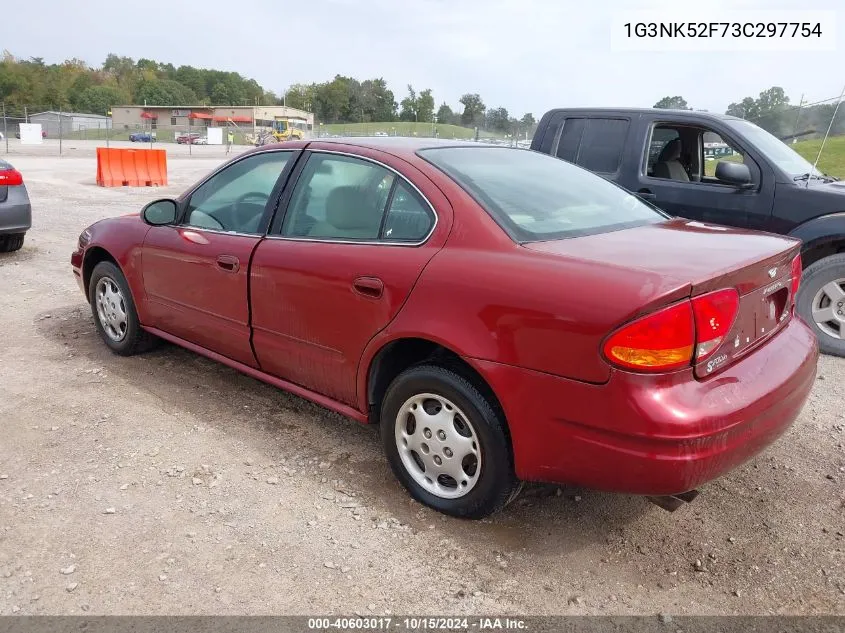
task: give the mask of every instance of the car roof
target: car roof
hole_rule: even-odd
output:
[[[648,108],[601,107],[569,107],[565,108],[556,108],[547,112],[546,115],[554,113],[563,112],[595,113],[610,114],[646,114],[656,116],[675,115],[686,115],[692,117],[711,118],[725,120],[743,120],[738,117],[730,115],[698,110],[672,109]]]
[[[359,148],[380,151],[405,159],[412,158],[418,151],[428,149],[454,147],[493,147],[502,149],[503,147],[486,143],[456,139],[446,139],[407,137],[374,137],[340,137],[309,139],[299,141],[276,143],[260,146],[249,151],[260,151],[271,147],[276,148],[317,149],[313,146],[324,147],[334,145]]]

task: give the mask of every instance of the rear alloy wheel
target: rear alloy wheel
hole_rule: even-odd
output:
[[[0,235],[0,252],[15,252],[23,247],[25,234],[21,233],[20,234]]]
[[[804,272],[796,303],[797,310],[802,318],[816,333],[821,351],[830,355],[845,356],[845,253],[824,258],[809,266]]]
[[[466,518],[482,518],[504,507],[519,490],[504,421],[493,405],[468,379],[446,368],[432,365],[420,365],[406,370],[395,379],[386,393],[381,410],[381,434],[386,454],[395,475],[415,499],[443,513]]]
[[[126,279],[120,269],[113,263],[104,260],[95,266],[89,282],[89,298],[97,330],[108,347],[118,355],[129,356],[149,349],[157,339],[142,329]]]

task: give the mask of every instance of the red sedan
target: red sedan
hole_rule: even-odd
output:
[[[815,380],[817,339],[792,310],[801,270],[798,240],[670,218],[617,186],[572,164],[527,150],[420,139],[302,141],[259,147],[232,159],[177,198],[153,201],[141,213],[103,220],[84,230],[72,258],[73,271],[89,302],[103,341],[116,353],[130,356],[160,339],[170,341],[353,418],[379,425],[386,455],[398,479],[416,499],[445,513],[480,518],[507,504],[523,481],[550,481],[645,495],[681,495],[743,463],[777,438],[795,420]]]

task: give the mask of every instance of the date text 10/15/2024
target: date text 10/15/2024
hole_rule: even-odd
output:
[[[308,629],[313,631],[352,630],[448,631],[527,630],[527,623],[520,618],[500,617],[394,617],[383,617],[317,617],[308,619]]]

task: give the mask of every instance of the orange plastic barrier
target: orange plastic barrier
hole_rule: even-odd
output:
[[[126,149],[97,147],[97,185],[105,187],[136,186],[162,186],[167,185],[167,170],[166,151],[162,149]]]

